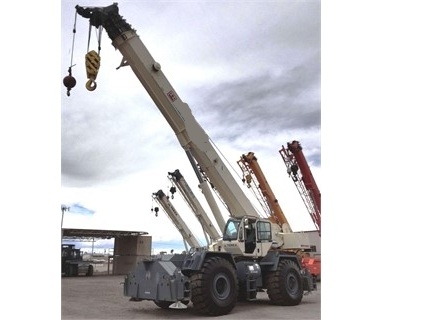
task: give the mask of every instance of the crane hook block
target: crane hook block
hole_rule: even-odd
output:
[[[88,52],[85,57],[86,63],[86,69],[88,81],[86,84],[86,88],[90,91],[94,91],[95,90],[97,85],[95,81],[99,70],[100,64],[100,57],[97,52],[96,53],[93,49],[92,51]]]

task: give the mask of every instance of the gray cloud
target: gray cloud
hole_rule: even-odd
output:
[[[196,91],[200,97],[195,99],[194,111],[199,121],[207,130],[212,138],[218,139],[224,143],[234,143],[238,140],[245,141],[250,138],[254,140],[268,139],[283,132],[293,133],[303,131],[311,131],[319,135],[321,124],[320,85],[320,62],[319,55],[314,55],[304,64],[284,70],[280,76],[269,73],[264,73],[231,82],[222,82],[211,88],[207,87],[199,87]],[[307,148],[309,161],[316,165],[320,165],[320,140]],[[317,149],[316,153],[310,154],[312,149]]]
[[[111,99],[106,98],[94,101],[88,95],[88,101],[78,96],[68,101],[68,105],[62,109],[62,138],[61,142],[62,148],[62,184],[66,186],[89,186],[114,180],[118,178],[144,169],[144,164],[150,161],[153,151],[164,145],[172,144],[175,139],[171,131],[167,130],[168,124],[164,122],[160,114],[152,104],[141,98],[132,96],[128,101],[123,101],[121,97],[116,95]],[[106,97],[105,92],[100,95]]]
[[[218,3],[172,3],[169,7],[166,2],[153,3],[127,2],[119,4],[120,12],[135,29],[156,60],[162,63],[164,72],[180,96],[191,108],[194,115],[219,148],[228,145],[241,152],[254,151],[262,159],[267,155],[278,157],[277,149],[289,140],[300,140],[310,165],[320,167],[321,153],[320,138],[321,116],[320,85],[320,1],[235,2]],[[62,90],[62,187],[99,187],[127,176],[157,167],[161,161],[167,161],[169,170],[175,169],[182,162],[176,157],[186,158],[172,130],[130,70],[112,73],[122,57],[110,45],[103,48],[103,65],[98,79],[99,87],[92,95],[83,89],[83,71],[74,69],[79,84],[72,91],[69,99]],[[63,8],[62,39],[63,52],[69,59],[73,22],[74,3]],[[76,57],[79,44],[83,47],[88,25],[81,20],[76,40]],[[108,5],[85,1],[82,5]],[[102,41],[107,44],[107,34]],[[62,74],[68,69],[63,65]]]

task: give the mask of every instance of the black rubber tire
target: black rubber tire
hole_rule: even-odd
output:
[[[66,274],[69,278],[70,277],[76,276],[77,270],[76,266],[71,264],[69,265],[67,265],[67,269]]]
[[[72,272],[73,276],[77,277],[75,276],[79,276],[79,270],[78,265],[73,265],[73,274]]]
[[[66,268],[65,272],[65,276],[67,277],[71,277],[71,275],[72,269],[70,265],[66,265],[65,270]]]
[[[205,315],[214,316],[226,315],[234,308],[237,302],[238,292],[238,283],[235,269],[229,261],[221,257],[216,256],[206,259],[199,273],[192,275],[191,280],[191,299],[195,312]]]
[[[89,265],[88,268],[88,272],[87,270],[86,276],[93,276],[94,270],[93,265]]]
[[[281,260],[278,265],[276,272],[269,272],[266,276],[266,287],[268,296],[272,304],[286,306],[294,306],[300,304],[303,296],[303,281],[298,267],[293,261],[287,260]]]

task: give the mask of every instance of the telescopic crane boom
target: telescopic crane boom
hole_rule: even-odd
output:
[[[218,231],[214,226],[201,204],[197,198],[181,173],[177,168],[174,172],[168,172],[168,177],[178,189],[187,203],[194,213],[196,217],[200,223],[205,233],[207,241],[209,245],[214,242],[218,241],[221,237]]]
[[[184,221],[170,201],[168,196],[161,190],[156,191],[158,192],[153,193],[153,197],[160,205],[174,225],[178,230],[181,234],[183,238],[186,250],[187,252],[191,248],[198,248],[202,247],[200,243],[191,231],[190,229]],[[187,245],[191,246],[189,249]]]
[[[270,186],[262,170],[259,165],[256,157],[253,152],[248,152],[247,154],[243,154],[237,162],[243,173],[244,181],[250,189],[254,183],[254,188],[258,190],[259,198],[264,198],[268,208],[270,220],[279,224],[284,232],[290,233],[292,230]]]
[[[130,66],[133,71],[173,130],[183,149],[190,151],[194,158],[205,172],[224,199],[229,208],[232,217],[242,217],[246,215],[256,215],[255,209],[238,184],[211,143],[209,137],[194,117],[188,104],[183,102],[164,74],[161,66],[151,55],[133,28],[119,14],[117,4],[106,7],[84,7],[76,6],[78,14],[89,19],[91,25],[97,27],[103,26],[111,40],[113,45],[123,56],[119,67]]]
[[[279,225],[283,233],[291,240],[286,243],[283,249],[291,250],[306,249],[310,247],[307,235],[303,233],[294,233],[291,228],[289,223],[281,207],[258,162],[257,158],[254,154],[254,152],[248,152],[247,154],[243,154],[237,162],[243,173],[243,182],[247,184],[248,188],[251,188],[253,184],[254,186],[253,190],[256,190],[257,198],[260,202],[267,204],[262,208],[264,208],[270,220]],[[294,247],[290,247],[293,242]]]
[[[212,212],[221,232],[223,232],[225,228],[226,222],[218,206],[215,198],[213,194],[211,183],[209,183],[209,180],[204,171],[202,171],[198,164],[195,160],[190,151],[186,151],[186,155],[195,173],[199,183],[198,186],[201,190]]]
[[[302,151],[302,147],[298,141],[295,140],[287,143],[287,148],[283,145],[279,152],[287,168],[287,172],[292,179],[305,205],[320,236],[321,232],[321,194],[313,176],[307,161]]]

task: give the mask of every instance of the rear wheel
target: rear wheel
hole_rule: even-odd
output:
[[[65,270],[65,275],[66,277],[70,277],[71,275],[71,267],[70,265],[66,265]]]
[[[70,264],[68,266],[67,264],[66,275],[66,276],[71,277],[76,276],[78,273],[78,269],[76,265]]]
[[[234,307],[237,301],[238,289],[237,279],[235,269],[229,261],[221,257],[212,257],[207,259],[206,259],[200,272],[191,276],[191,285],[192,295],[191,300],[194,306],[194,310],[204,315],[217,316],[228,314]]]
[[[266,277],[266,281],[267,293],[272,304],[279,305],[292,306],[300,304],[303,296],[303,284],[301,275],[298,267],[293,261],[287,260],[281,260],[278,265],[277,270],[273,272],[269,272]]]
[[[73,265],[72,268],[73,266],[73,271],[72,275],[75,276],[79,276],[79,269],[78,265]]]

